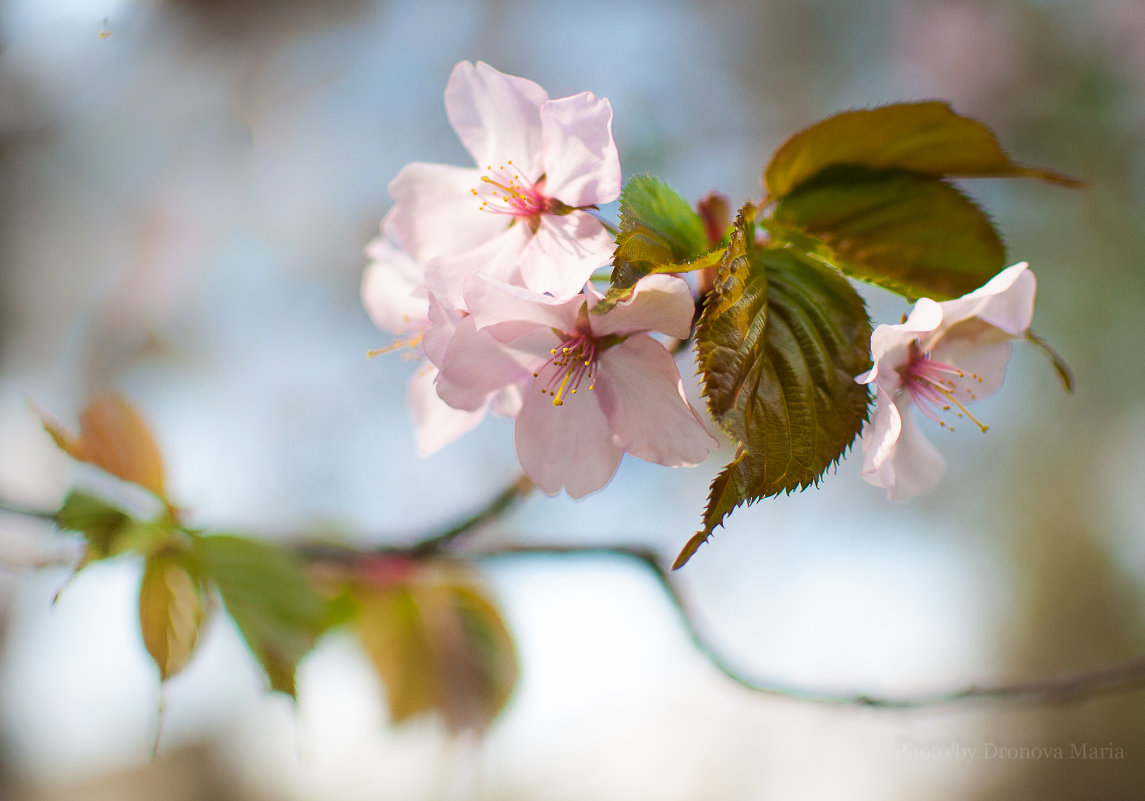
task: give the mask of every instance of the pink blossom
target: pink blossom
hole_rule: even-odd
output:
[[[986,432],[987,426],[967,409],[967,405],[996,391],[1001,386],[1012,347],[1011,341],[1025,336],[1032,319],[1036,281],[1024,262],[1008,267],[978,289],[958,299],[944,302],[921,299],[903,324],[878,326],[872,336],[872,369],[856,378],[856,382],[875,385],[876,410],[862,433],[863,477],[868,483],[886,488],[890,500],[904,499],[934,489],[946,470],[943,458],[920,431],[909,411],[911,405],[944,428],[951,429],[963,420]]]
[[[602,223],[586,210],[619,197],[621,181],[619,159],[611,132],[612,110],[609,102],[588,92],[553,100],[533,81],[504,74],[483,63],[461,62],[453,69],[445,93],[446,112],[459,137],[477,164],[476,169],[424,163],[411,163],[389,184],[395,203],[391,218],[398,239],[407,251],[425,266],[427,287],[449,307],[462,309],[464,277],[477,268],[497,279],[561,297],[578,294],[594,270],[610,260],[614,242]]]
[[[455,409],[440,399],[435,388],[439,364],[458,325],[471,329],[473,321],[464,322],[462,314],[448,311],[425,289],[422,266],[391,241],[392,231],[387,219],[383,224],[383,235],[370,242],[365,250],[370,262],[363,275],[361,297],[365,309],[379,329],[400,336],[392,345],[378,352],[404,349],[416,359],[425,360],[411,379],[407,400],[414,422],[419,456],[428,456],[472,429],[480,422],[491,404],[499,415],[514,416],[520,405],[519,391],[514,388],[489,396],[478,407],[468,410]],[[488,335],[477,338],[477,345],[484,344],[490,357],[497,357],[499,350]]]
[[[437,387],[442,397],[457,408],[475,408],[489,393],[506,386],[520,386],[524,399],[514,427],[517,454],[525,473],[544,491],[553,495],[563,488],[575,499],[600,489],[612,478],[624,452],[665,466],[692,466],[704,460],[715,442],[685,398],[677,365],[668,350],[647,332],[656,331],[681,339],[690,336],[694,307],[691,293],[684,280],[664,275],[647,276],[637,283],[631,298],[600,315],[589,311],[602,297],[595,290],[567,299],[555,298],[473,273],[464,293],[475,324],[473,334],[487,332],[503,346],[505,358],[496,364],[484,360],[474,337],[458,331],[447,348]]]

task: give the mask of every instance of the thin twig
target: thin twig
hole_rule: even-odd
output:
[[[455,541],[486,523],[502,515],[531,492],[535,485],[526,475],[520,474],[484,506],[459,522],[439,532],[418,541],[404,550],[414,557],[423,557],[446,549]]]
[[[1044,678],[972,685],[951,691],[910,696],[892,697],[866,693],[832,693],[746,675],[705,638],[684,598],[661,560],[661,555],[652,549],[632,546],[555,545],[518,545],[451,552],[457,557],[478,561],[501,558],[546,556],[623,558],[634,560],[648,568],[669,599],[692,645],[730,680],[755,693],[815,704],[907,710],[965,703],[997,701],[1039,703],[1083,701],[1104,694],[1145,689],[1145,655],[1076,672]],[[453,526],[408,546],[389,546],[368,551],[316,543],[301,543],[292,547],[297,553],[316,559],[389,553],[421,558],[445,553],[462,536],[504,513],[533,488],[532,482],[523,476],[506,487],[486,505]],[[55,522],[55,513],[28,507],[0,498],[0,511]]]
[[[724,676],[752,692],[804,702],[826,705],[908,710],[966,703],[995,701],[1041,703],[1079,702],[1101,694],[1145,689],[1145,655],[1120,662],[1046,678],[972,685],[956,690],[911,696],[891,697],[868,693],[832,693],[750,676],[731,664],[727,658],[704,637],[685,601],[656,552],[646,548],[623,546],[542,546],[516,546],[468,552],[468,556],[477,559],[532,556],[570,556],[617,557],[635,560],[647,567],[665,592],[693,646],[713,664]]]

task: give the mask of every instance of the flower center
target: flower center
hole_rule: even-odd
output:
[[[594,389],[597,370],[597,362],[596,357],[602,349],[591,335],[578,333],[567,338],[560,346],[550,349],[551,356],[548,361],[533,373],[534,378],[539,378],[541,373],[547,373],[547,381],[540,394],[552,396],[553,406],[563,406],[565,394],[575,395],[582,384],[587,379],[589,391]]]
[[[975,387],[983,379],[976,374],[967,372],[954,365],[933,360],[928,352],[921,351],[916,343],[912,343],[910,361],[899,369],[904,387],[923,414],[943,427],[953,431],[953,427],[939,416],[945,412],[959,418],[967,418],[978,426],[983,433],[989,428],[967,410],[964,403],[976,400]]]
[[[547,211],[548,201],[542,191],[544,177],[534,182],[522,178],[510,159],[506,164],[494,169],[493,165],[488,165],[478,187],[471,189],[471,193],[482,201],[479,209],[488,212],[509,215],[514,217],[535,218]]]

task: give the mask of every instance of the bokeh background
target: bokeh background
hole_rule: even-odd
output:
[[[857,458],[846,459],[819,489],[741,509],[678,577],[706,634],[745,673],[820,689],[905,694],[1081,668],[1145,651],[1145,402],[1145,4],[1137,0],[878,0],[600,1],[4,0],[0,12],[0,495],[50,508],[74,482],[94,480],[51,446],[27,400],[68,421],[94,391],[115,387],[136,400],[159,434],[176,497],[201,525],[272,537],[315,531],[363,546],[407,538],[478,505],[514,475],[511,426],[497,419],[426,461],[416,457],[403,397],[411,363],[364,355],[388,339],[373,329],[357,300],[363,249],[389,205],[386,183],[409,160],[466,163],[442,110],[442,90],[453,63],[476,58],[540,82],[554,98],[587,89],[611,99],[624,172],[653,172],[691,199],[717,188],[737,202],[758,195],[761,167],[788,134],[837,110],[905,99],[942,98],[992,126],[1017,159],[1084,177],[1092,188],[1077,193],[1031,182],[977,181],[966,186],[997,218],[1014,260],[1029,259],[1040,281],[1036,328],[1071,361],[1078,387],[1067,396],[1041,353],[1018,346],[1004,391],[979,406],[990,433],[932,431],[951,467],[936,493],[896,506],[859,479]],[[124,559],[90,568],[51,606],[67,570],[16,567],[75,549],[37,523],[0,513],[0,609],[0,797],[7,799],[772,799],[1131,799],[1145,786],[1145,695],[1124,694],[1063,707],[977,705],[908,712],[826,708],[751,694],[729,682],[692,648],[651,576],[631,563],[590,557],[500,561],[486,572],[518,641],[524,676],[511,703],[484,739],[451,738],[431,719],[390,727],[383,693],[352,639],[334,634],[302,664],[298,705],[263,692],[259,672],[232,627],[217,620],[195,662],[162,693],[135,628],[138,565]],[[486,536],[488,541],[638,543],[673,554],[693,531],[723,452],[695,471],[673,471],[626,459],[611,487],[581,503],[535,496]],[[1034,759],[1013,748],[1080,744],[1120,748],[1123,759]],[[866,292],[877,320],[895,321],[905,306],[887,293]],[[163,703],[160,761],[150,761]]]

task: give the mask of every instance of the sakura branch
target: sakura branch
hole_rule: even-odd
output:
[[[84,554],[77,568],[127,553],[143,559],[139,617],[144,644],[164,681],[186,666],[197,646],[200,626],[221,607],[234,620],[274,690],[293,695],[297,663],[332,626],[351,625],[386,686],[394,721],[432,711],[454,730],[487,727],[508,699],[517,675],[515,644],[475,565],[499,558],[603,556],[635,560],[654,572],[695,646],[728,678],[753,691],[815,703],[906,709],[977,700],[1071,700],[1145,685],[1145,658],[1051,679],[984,685],[919,697],[834,694],[751,677],[709,644],[658,552],[624,546],[481,546],[474,536],[533,490],[579,498],[606,489],[627,454],[674,469],[699,465],[720,444],[708,431],[721,431],[734,456],[713,481],[698,527],[671,565],[681,568],[739,506],[817,485],[856,442],[861,442],[863,476],[895,500],[922,494],[939,484],[945,465],[912,416],[912,406],[941,429],[968,421],[986,431],[968,405],[1001,387],[1013,341],[1027,340],[1048,353],[1068,388],[1072,379],[1061,356],[1031,331],[1036,280],[1024,262],[1011,266],[994,222],[951,179],[1030,178],[1070,187],[1078,181],[1012,160],[988,128],[939,102],[903,103],[835,115],[789,137],[762,170],[762,198],[735,203],[713,191],[694,205],[652,175],[622,178],[609,101],[587,92],[554,99],[535,82],[464,61],[453,69],[445,89],[445,111],[474,168],[413,162],[388,185],[393,204],[367,248],[360,298],[377,327],[395,338],[370,354],[399,352],[417,362],[407,397],[419,456],[435,454],[493,414],[512,419],[521,475],[461,522],[431,530],[408,546],[387,535],[373,550],[306,542],[287,547],[190,528],[169,493],[157,442],[134,407],[118,396],[95,399],[80,415],[78,436],[45,418],[45,429],[65,452],[155,496],[153,519],[82,491],[72,491],[56,513],[3,503],[1,507],[84,535]],[[918,302],[900,325],[873,325],[856,284],[875,284]],[[710,425],[689,400],[677,358],[691,351]],[[603,206],[620,198],[615,226]]]
[[[691,644],[727,679],[754,693],[818,705],[863,707],[890,710],[918,710],[959,704],[1020,703],[1080,703],[1102,695],[1133,692],[1145,689],[1145,655],[1050,677],[975,684],[952,690],[919,695],[891,696],[862,692],[840,693],[786,683],[754,675],[740,667],[709,641],[672,573],[664,567],[663,555],[652,549],[638,546],[539,545],[473,546],[457,548],[457,540],[504,513],[528,491],[528,483],[520,482],[508,486],[489,504],[457,524],[439,532],[430,533],[409,546],[384,546],[369,552],[321,542],[299,542],[287,547],[315,565],[323,566],[380,560],[385,579],[403,564],[430,563],[445,556],[473,564],[510,559],[616,559],[632,561],[646,569],[663,590]],[[0,498],[0,510],[51,522],[56,516],[46,510],[34,509]],[[62,556],[49,562],[20,565],[24,569],[71,565]]]

